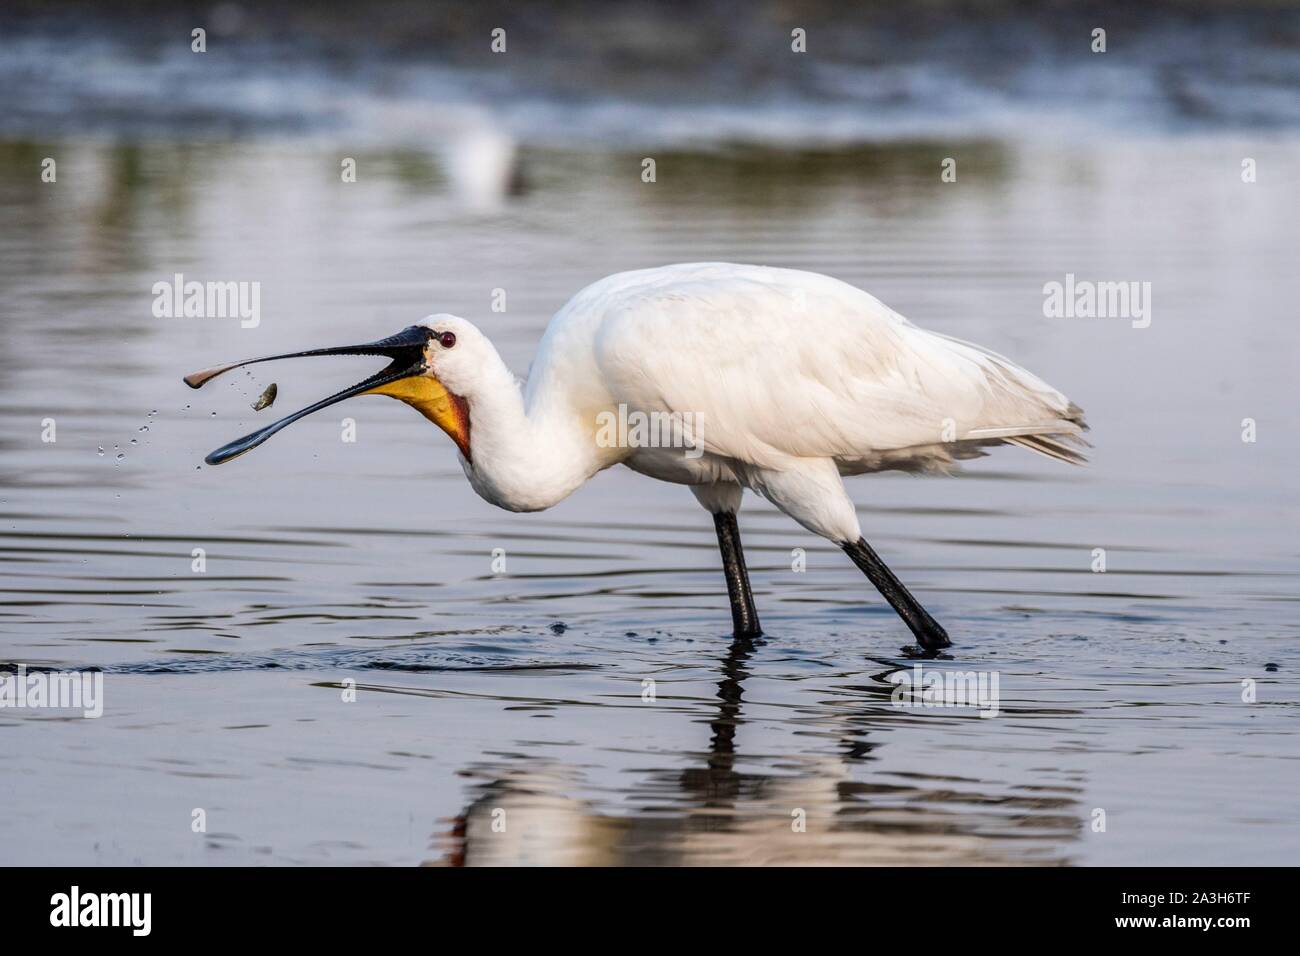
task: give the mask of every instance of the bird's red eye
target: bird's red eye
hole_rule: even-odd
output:
[[[440,334],[439,339],[441,346],[445,349],[450,349],[456,344],[456,338],[453,332],[448,331]]]

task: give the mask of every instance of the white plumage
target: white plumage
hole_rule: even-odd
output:
[[[970,344],[921,330],[868,294],[839,280],[807,272],[725,264],[692,264],[613,276],[585,290],[555,319],[560,324],[588,308],[601,315],[595,337],[596,364],[613,398],[634,407],[703,414],[708,422],[703,435],[710,452],[763,468],[788,468],[807,458],[833,458],[844,475],[888,468],[927,469],[967,455],[972,444],[1015,435],[1077,435],[1079,412],[1061,393],[1004,358]]]
[[[470,323],[452,316],[431,316],[424,325],[455,330],[462,345],[431,360],[432,373],[470,404],[472,454],[465,471],[484,498],[510,510],[536,510],[556,503],[597,471],[619,462],[657,479],[695,485],[703,503],[737,501],[742,485],[763,494],[810,530],[837,541],[855,540],[859,532],[839,476],[891,469],[933,472],[1008,440],[1066,461],[1080,461],[1082,411],[1057,390],[1005,358],[971,344],[920,329],[861,289],[817,273],[725,263],[690,263],[611,275],[580,291],[551,319],[520,399],[496,351]],[[692,459],[679,448],[599,448],[595,441],[599,413],[620,411],[627,413],[665,413],[693,421],[706,454]]]
[[[721,263],[694,263],[612,275],[580,291],[552,318],[522,390],[488,339],[470,321],[441,313],[381,342],[295,354],[387,354],[394,364],[361,383],[219,449],[207,458],[217,464],[244,453],[301,416],[356,395],[382,392],[422,410],[457,442],[466,476],[483,499],[511,511],[537,511],[558,503],[599,471],[620,463],[656,479],[688,485],[715,520],[737,636],[760,634],[735,518],[745,487],[761,494],[802,526],[839,544],[883,594],[928,650],[949,646],[947,635],[866,543],[841,477],[889,469],[934,472],[1008,441],[1061,461],[1081,463],[1083,412],[1058,391],[1007,359],[972,344],[921,330],[865,292],[840,281],[810,272]],[[633,429],[610,436],[609,421],[658,420],[672,426],[651,431],[658,445]],[[244,362],[187,376],[193,388]]]

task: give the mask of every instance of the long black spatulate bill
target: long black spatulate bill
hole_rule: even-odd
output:
[[[292,358],[339,355],[378,355],[392,358],[391,363],[383,370],[350,387],[276,421],[265,427],[227,444],[207,455],[204,460],[209,466],[224,463],[256,447],[288,425],[314,412],[400,379],[419,374],[424,370],[425,348],[432,333],[423,326],[412,326],[388,338],[360,345],[326,348],[276,355],[208,368],[185,376],[184,383],[196,389],[227,371],[250,364]]]

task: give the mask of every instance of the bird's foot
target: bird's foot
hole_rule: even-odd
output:
[[[919,645],[926,651],[937,651],[953,646],[944,628],[931,619],[914,632]]]
[[[949,648],[954,645],[948,638],[948,632],[934,619],[927,614],[925,619],[911,630],[915,636],[924,656],[932,657],[945,648]]]
[[[917,644],[911,644],[900,648],[900,655],[908,659],[930,660],[940,659],[945,660],[951,660],[953,656],[940,649],[927,649]]]

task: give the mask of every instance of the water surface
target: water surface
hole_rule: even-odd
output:
[[[7,112],[0,156],[0,660],[35,667],[104,669],[106,705],[98,721],[39,711],[0,710],[0,863],[851,863],[1228,864],[1292,862],[1297,842],[1297,467],[1297,137],[1285,108],[1253,123],[1129,111],[1099,134],[1014,135],[987,118],[971,130],[846,127],[841,141],[799,145],[761,132],[771,103],[740,104],[719,137],[586,124],[569,140],[522,107],[438,116],[438,134],[357,134],[353,118],[284,129],[245,103],[246,129],[152,115],[110,123],[91,102],[56,120],[46,102]],[[549,316],[583,285],[616,270],[711,258],[815,269],[860,285],[922,325],[988,345],[1033,369],[1086,408],[1096,449],[1086,470],[1005,448],[951,480],[878,475],[850,481],[866,535],[953,636],[956,647],[926,668],[999,673],[1002,713],[895,707],[888,675],[915,664],[906,629],[842,554],[751,497],[741,520],[766,638],[734,644],[710,520],[685,490],[614,469],[548,513],[510,516],[479,500],[465,482],[449,441],[404,405],[370,397],[303,421],[236,463],[206,468],[204,453],[373,370],[363,359],[253,367],[192,393],[179,376],[224,359],[380,337],[438,310],[477,321],[522,376]],[[1152,282],[1152,321],[1044,318],[1042,286],[1065,277]],[[154,318],[151,287],[172,277],[261,282],[263,320]],[[118,80],[152,89],[158,78],[120,52],[35,32],[0,45],[10,76],[39,40],[59,57],[99,49]],[[256,75],[267,103],[291,102],[295,82],[330,103],[344,79],[314,61]],[[412,93],[460,105],[480,74],[447,64],[401,75],[456,80]],[[1293,74],[1285,45],[1247,77],[1220,69],[1238,95]],[[862,113],[797,84],[789,88],[850,119]],[[256,414],[249,405],[274,380],[276,408]],[[340,156],[358,158],[358,182],[340,183]],[[940,182],[941,159],[958,158],[958,182]],[[45,156],[58,158],[57,184],[39,182]],[[657,183],[640,181],[648,150],[657,158]],[[1241,182],[1242,158],[1256,160],[1258,182]],[[342,442],[341,418],[355,419],[357,441]],[[191,831],[193,809],[206,810],[207,833]]]

